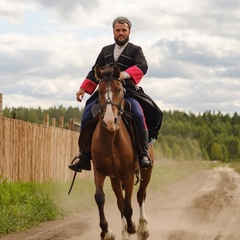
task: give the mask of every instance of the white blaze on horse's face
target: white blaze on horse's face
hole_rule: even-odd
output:
[[[108,86],[106,90],[105,97],[106,101],[109,101],[109,104],[106,105],[106,110],[104,116],[103,121],[105,124],[108,130],[113,131],[118,130],[118,126],[116,120],[118,116],[118,111],[117,107],[112,105],[111,102],[115,102],[113,100],[113,95],[111,87],[111,86],[112,85]]]

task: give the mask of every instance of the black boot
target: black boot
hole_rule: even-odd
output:
[[[73,159],[71,164],[68,166],[71,170],[75,171],[80,172],[83,170],[89,170],[87,171],[91,170],[91,161],[90,163],[91,157],[91,153],[82,153],[80,152],[78,156]],[[78,159],[80,159],[77,162],[73,163],[73,162]]]
[[[148,150],[148,141],[149,143],[148,134],[148,130],[140,130],[139,132],[141,140],[142,153],[140,155],[138,161],[139,159],[139,161],[140,168],[147,168],[151,166],[152,166],[152,162],[149,155]]]

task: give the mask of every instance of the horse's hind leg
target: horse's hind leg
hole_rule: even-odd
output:
[[[150,234],[148,228],[148,223],[145,211],[145,207],[146,191],[148,185],[151,178],[152,170],[153,167],[149,167],[151,168],[141,170],[141,180],[139,189],[137,193],[137,200],[140,208],[139,227],[137,232],[137,236],[138,240],[146,240],[149,236]],[[153,162],[154,160],[154,155],[153,148],[153,144],[151,143],[148,147],[149,153],[152,160]]]
[[[140,208],[139,226],[139,227],[137,231],[137,239],[140,240],[146,240],[149,236],[150,234],[148,228],[148,223],[145,212],[144,202],[143,202]]]
[[[95,196],[95,200],[97,204],[99,212],[100,222],[100,224],[99,224],[102,231],[100,235],[101,236],[101,240],[114,240],[115,238],[115,237],[111,231],[111,230],[108,229],[108,223],[105,216],[104,209],[105,199],[105,195],[103,189],[103,188],[105,177],[100,175],[95,172],[95,176],[94,177],[96,189]]]
[[[127,223],[127,232],[130,234],[135,234],[136,232],[136,226],[134,222],[132,221],[132,217],[133,211],[131,202],[132,198],[133,189],[134,185],[134,176],[133,174],[125,177],[126,181],[124,181],[125,193],[125,198],[124,203],[123,214],[126,219]]]

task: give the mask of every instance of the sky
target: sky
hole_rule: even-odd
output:
[[[170,0],[166,1],[158,0],[124,0],[118,1],[94,0],[0,0],[0,91],[3,95],[3,108],[8,107],[47,108],[55,106],[74,107],[83,108],[89,95],[85,94],[84,101],[80,103],[76,101],[75,96],[80,85],[94,64],[97,56],[103,47],[114,42],[112,30],[112,21],[119,16],[126,16],[132,23],[130,42],[141,46],[148,63],[149,68],[147,73],[139,84],[144,90],[158,105],[163,111],[176,110],[198,114],[208,111],[220,112],[226,114],[240,113],[240,0]]]

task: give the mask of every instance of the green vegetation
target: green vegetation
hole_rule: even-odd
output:
[[[54,219],[61,214],[54,201],[50,196],[44,184],[32,183],[24,183],[20,182],[16,183],[11,183],[5,180],[1,180],[0,183],[0,235],[7,234],[16,231],[20,231],[29,228],[38,224],[41,222]]]
[[[172,183],[177,182],[195,173],[200,171],[212,169],[222,164],[219,162],[205,161],[199,160],[201,161],[184,161],[162,160],[156,160],[154,166],[151,180],[148,187],[148,190],[153,191],[151,190],[155,191],[161,189],[165,187],[169,184]]]
[[[229,167],[233,168],[236,172],[240,173],[240,162],[231,162],[229,165]]]
[[[158,150],[161,158],[187,160],[194,160],[198,159],[211,160],[216,160],[224,162],[240,161],[240,116],[236,112],[232,117],[228,114],[224,115],[219,112],[218,113],[206,112],[202,115],[198,115],[190,113],[188,114],[178,111],[168,112],[164,112],[164,116],[162,128],[159,135],[158,142],[159,146]]]
[[[55,118],[57,122],[58,121],[60,117],[64,117],[64,126],[66,127],[71,117],[72,118],[77,122],[80,122],[81,116],[82,118],[83,108],[81,111],[78,107],[73,108],[73,107],[66,108],[62,106],[59,106],[58,108],[54,106],[48,109],[43,109],[40,107],[36,108],[38,109],[32,108],[27,108],[23,107],[15,108],[10,108],[6,107],[3,111],[3,116],[6,117],[11,118],[15,118],[20,120],[27,121],[34,123],[43,124],[44,122],[44,115],[49,114],[49,118]]]

